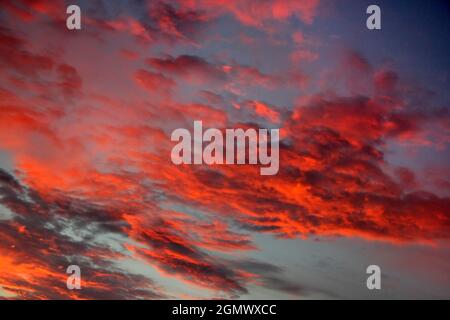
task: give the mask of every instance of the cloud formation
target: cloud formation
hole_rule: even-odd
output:
[[[60,2],[40,1],[7,1],[2,3],[0,43],[0,152],[9,155],[13,169],[0,168],[0,209],[6,208],[12,215],[0,220],[0,270],[0,287],[14,298],[41,299],[141,299],[177,298],[183,295],[166,290],[164,279],[173,279],[215,298],[234,298],[249,294],[252,287],[263,288],[295,298],[323,291],[287,278],[285,267],[249,257],[250,253],[262,251],[255,235],[294,239],[346,237],[396,244],[423,243],[434,245],[449,238],[450,214],[449,172],[445,166],[424,172],[418,164],[422,158],[401,148],[395,153],[402,161],[392,161],[392,146],[406,145],[429,152],[448,151],[450,115],[447,106],[435,106],[427,89],[409,81],[392,65],[377,65],[348,47],[331,68],[310,72],[298,69],[297,63],[312,63],[322,58],[301,33],[288,37],[293,50],[284,50],[284,61],[249,59],[227,51],[228,42],[213,27],[227,22],[256,34],[272,46],[273,28],[288,29],[291,19],[309,27],[319,14],[319,1],[192,1],[138,1],[126,8],[118,8],[102,0],[88,7],[84,18],[89,32],[74,36],[62,45],[47,46],[44,36],[59,38]],[[190,128],[195,120],[202,120],[205,126],[219,129],[280,127],[280,172],[275,176],[261,178],[256,166],[174,166],[170,160],[170,133],[177,128]],[[83,271],[83,290],[76,292],[65,289],[66,266],[79,263]],[[138,261],[160,277],[155,278],[129,271],[119,265],[127,259]],[[12,23],[17,17],[26,22],[19,28]],[[99,51],[105,58],[96,62]]]

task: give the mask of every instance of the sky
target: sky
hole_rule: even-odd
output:
[[[450,299],[450,115],[449,106],[450,7],[446,1],[222,0],[152,0],[118,1],[9,0],[0,2],[0,298],[13,299]],[[259,165],[173,165],[171,133],[178,128],[192,129],[195,120],[202,120],[204,128],[280,128],[280,169],[275,176],[260,176]],[[66,7],[76,3],[81,9],[81,30],[66,29]],[[373,3],[381,7],[381,30],[368,30],[366,8]],[[367,266],[379,265],[382,275],[381,290],[367,290]],[[69,290],[66,285],[68,265],[81,267],[82,290]]]

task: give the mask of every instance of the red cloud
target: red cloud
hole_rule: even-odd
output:
[[[0,148],[11,158],[14,174],[0,169],[0,203],[14,214],[0,223],[0,269],[8,270],[0,275],[1,288],[21,298],[165,298],[169,296],[153,280],[120,270],[114,262],[130,257],[140,259],[163,274],[209,290],[222,297],[235,297],[254,285],[296,294],[301,291],[296,284],[290,286],[275,276],[281,269],[269,264],[261,264],[225,254],[258,249],[250,232],[262,233],[291,238],[340,236],[389,241],[393,243],[422,242],[435,243],[450,236],[449,197],[426,191],[415,171],[391,165],[386,156],[386,146],[393,141],[415,142],[432,134],[447,148],[449,115],[446,109],[420,108],[410,104],[412,91],[406,91],[399,75],[389,70],[378,71],[362,56],[351,53],[337,72],[346,92],[340,95],[327,91],[301,99],[292,109],[286,109],[255,99],[244,100],[241,110],[227,108],[235,99],[228,87],[244,90],[249,86],[261,90],[292,87],[292,74],[269,74],[255,67],[237,63],[213,63],[193,54],[147,59],[147,71],[138,59],[119,61],[118,76],[122,76],[121,67],[129,66],[121,83],[130,86],[125,90],[108,82],[86,86],[80,69],[58,57],[40,53],[8,28],[0,30],[0,67],[4,75],[0,90]],[[263,127],[269,121],[281,126],[280,173],[262,179],[256,166],[175,166],[170,162],[171,130],[181,127],[187,128],[200,118],[206,127],[233,128]],[[149,23],[129,18],[101,21],[111,29],[156,41],[160,32],[170,38],[187,37],[192,27],[209,19],[212,14],[232,13],[241,23],[257,27],[269,21],[284,21],[293,15],[310,24],[316,13],[317,1],[249,1],[186,1],[176,9],[165,6]],[[76,294],[66,291],[64,267],[74,261],[86,262],[85,289]],[[214,107],[192,101],[189,92],[180,96],[173,88],[194,90],[184,84],[186,79],[193,80]],[[433,179],[443,189],[448,189],[448,169],[433,173]],[[99,236],[116,235],[118,249],[101,244]],[[151,93],[140,96],[135,83]],[[41,12],[51,12],[50,8],[34,7]],[[195,8],[206,10],[202,14],[190,12]],[[239,117],[246,112],[250,114],[248,121]],[[434,139],[423,140],[434,146]],[[209,91],[213,85],[219,94]]]
[[[151,58],[147,60],[149,65],[159,71],[178,76],[197,82],[204,83],[212,80],[215,81],[221,81],[225,80],[226,75],[220,66],[216,66],[197,56],[186,55],[182,55],[175,58],[169,56],[161,59],[155,58]]]
[[[61,20],[61,14],[65,14],[65,8],[63,0],[55,0],[51,1],[47,0],[8,0],[0,2],[0,7],[4,8],[9,12],[23,20],[29,22],[34,20],[37,16],[39,14],[45,15],[52,18],[56,20]]]
[[[163,75],[159,73],[155,73],[144,70],[138,70],[135,75],[135,80],[143,87],[150,91],[155,92],[159,91],[167,95],[170,94],[175,84],[175,83],[172,79],[168,78]]]
[[[146,60],[150,67],[160,72],[179,77],[193,84],[222,84],[227,83],[232,86],[240,89],[251,87],[263,87],[269,89],[274,89],[284,85],[289,86],[304,82],[304,76],[298,73],[294,73],[285,75],[264,73],[255,67],[233,63],[229,64],[221,63],[214,64],[198,56],[186,55],[182,55],[177,57],[168,56],[164,58],[150,58]]]
[[[274,123],[278,123],[280,120],[280,114],[274,107],[264,103],[260,101],[247,101],[246,105],[251,108],[253,109],[256,114],[257,115],[270,121]]]
[[[183,6],[194,9],[205,10],[211,15],[215,15],[225,13],[230,13],[240,22],[246,25],[257,27],[263,27],[264,21],[282,21],[286,20],[290,17],[294,16],[300,19],[307,24],[311,24],[315,16],[319,0],[308,0],[304,1],[288,0],[263,1],[255,0],[231,1],[221,0],[207,1],[209,0],[192,0],[180,2]]]

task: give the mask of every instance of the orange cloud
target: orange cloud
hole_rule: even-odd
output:
[[[198,55],[184,54],[174,43],[190,44],[199,28],[219,15],[231,14],[242,24],[262,29],[266,23],[282,22],[294,16],[307,23],[313,23],[319,1],[183,1],[178,8],[162,2],[155,4],[159,11],[144,14],[154,18],[147,21],[139,17],[87,18],[87,22],[102,30],[108,29],[114,36],[162,44],[163,51],[175,53],[141,61],[134,51],[123,51],[124,41],[120,41],[116,49],[128,56],[117,62],[117,77],[121,82],[94,83],[86,70],[102,66],[102,61],[94,61],[83,69],[75,61],[71,65],[60,56],[39,51],[7,27],[0,29],[0,69],[4,77],[0,84],[0,149],[10,157],[14,173],[0,169],[0,204],[15,214],[0,222],[0,268],[9,271],[0,275],[1,288],[20,298],[116,298],[164,298],[170,296],[154,280],[122,270],[114,263],[126,258],[140,259],[163,274],[213,292],[214,296],[236,297],[247,292],[251,284],[294,294],[302,292],[296,284],[287,285],[280,276],[282,269],[270,264],[244,260],[235,254],[259,249],[252,236],[254,232],[289,238],[322,237],[356,237],[399,244],[413,242],[432,243],[449,237],[449,198],[426,189],[413,168],[399,168],[388,161],[385,146],[394,141],[448,146],[448,113],[445,109],[417,108],[399,75],[390,70],[378,70],[360,55],[350,51],[336,71],[345,90],[341,95],[328,90],[303,97],[291,108],[283,108],[253,96],[241,98],[240,93],[250,88],[263,92],[294,88],[305,76],[299,73],[266,72],[254,66],[215,56],[208,60]],[[174,166],[170,160],[172,129],[191,127],[194,120],[202,120],[205,126],[223,129],[232,127],[261,128],[269,122],[282,128],[280,171],[276,176],[261,178],[257,166]],[[86,290],[76,294],[66,291],[64,267],[75,260],[83,262],[86,269]],[[112,234],[124,240],[114,242],[119,249],[102,244],[96,236]],[[448,189],[448,169],[432,174],[441,188]],[[292,59],[313,60],[317,57],[302,47]],[[38,1],[32,10],[51,13],[55,10]],[[103,32],[97,45],[104,50],[111,50]],[[305,39],[297,33],[293,38],[300,46]],[[199,95],[207,102],[195,101]]]

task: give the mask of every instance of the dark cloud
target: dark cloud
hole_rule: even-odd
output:
[[[201,57],[189,55],[182,55],[177,57],[173,57],[169,56],[164,58],[149,58],[147,61],[151,67],[161,72],[187,78],[191,78],[197,81],[206,82],[211,80],[220,81],[224,81],[226,78],[226,73],[218,66],[210,63]]]
[[[151,280],[146,277],[129,273],[114,266],[114,259],[124,255],[93,240],[100,234],[119,230],[95,222],[102,222],[100,211],[90,208],[90,204],[67,205],[68,199],[56,201],[45,200],[32,190],[23,186],[8,172],[0,169],[0,203],[15,213],[15,216],[0,223],[2,265],[10,269],[0,277],[3,289],[24,299],[63,299],[72,298],[95,299],[131,299],[142,298],[149,299],[166,297],[165,295]],[[80,266],[82,273],[82,291],[71,291],[66,288],[66,268],[72,264]],[[69,217],[73,233],[83,236],[77,239],[67,234],[67,226],[61,220],[64,216]]]

